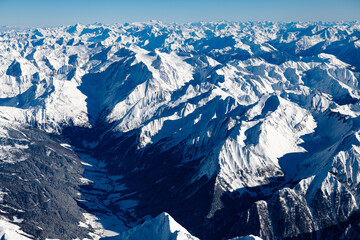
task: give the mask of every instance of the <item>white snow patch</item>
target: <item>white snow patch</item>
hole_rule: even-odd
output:
[[[27,234],[21,230],[20,231],[20,227],[12,223],[6,219],[2,217],[0,219],[0,238],[4,239],[5,240],[15,240],[13,239],[20,240],[27,240],[34,239],[34,237],[28,234]]]

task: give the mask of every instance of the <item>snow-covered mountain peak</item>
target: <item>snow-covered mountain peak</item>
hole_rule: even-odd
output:
[[[193,236],[184,228],[179,224],[167,213],[162,213],[154,218],[146,221],[146,222],[128,231],[123,233],[115,239],[132,240],[150,240],[154,239],[161,240],[197,240],[199,239]]]

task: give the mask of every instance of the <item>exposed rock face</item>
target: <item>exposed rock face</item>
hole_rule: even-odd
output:
[[[61,236],[66,239],[73,239],[77,237],[86,237],[88,232],[84,229],[78,227],[78,223],[83,219],[82,211],[77,202],[80,197],[80,180],[83,170],[78,157],[70,150],[60,145],[58,137],[52,137],[42,131],[34,129],[13,128],[11,125],[7,127],[1,127],[1,161],[0,169],[1,201],[0,205],[1,215],[11,222],[20,226],[22,230],[33,237],[42,239],[49,238],[55,238]],[[5,238],[8,234],[5,232]]]
[[[20,77],[22,74],[20,63],[14,60],[13,62],[8,68],[6,72],[7,75],[15,77]]]
[[[142,226],[153,226],[163,238],[186,239],[229,239],[237,237],[272,239],[356,239],[359,235],[359,176],[360,132],[359,50],[360,27],[358,23],[325,24],[291,23],[229,23],[167,24],[150,22],[121,25],[78,25],[66,27],[4,32],[0,34],[0,214],[7,227],[0,230],[0,234],[19,234],[25,238],[128,238],[147,233]],[[173,216],[178,223],[172,232]]]

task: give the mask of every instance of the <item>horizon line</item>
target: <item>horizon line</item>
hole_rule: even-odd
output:
[[[356,23],[360,24],[360,20],[288,20],[290,21],[284,20],[238,20],[240,21],[232,20],[215,20],[203,21],[205,20],[197,21],[189,21],[183,22],[177,21],[179,22],[173,21],[164,21],[152,19],[153,20],[139,21],[130,21],[109,23],[105,23],[96,21],[91,23],[86,23],[78,22],[70,24],[59,24],[38,26],[34,25],[0,25],[0,28],[7,28],[11,29],[12,28],[24,29],[48,28],[65,27],[69,27],[77,25],[92,26],[99,25],[103,26],[124,25],[143,24],[158,23],[166,25],[188,25],[200,23],[202,24],[211,23],[215,24],[222,23],[272,23],[277,24],[275,23],[286,24],[294,23],[309,24],[327,24]]]

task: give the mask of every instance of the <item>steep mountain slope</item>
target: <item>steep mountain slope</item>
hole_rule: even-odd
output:
[[[252,234],[265,239],[306,239],[311,238],[356,239],[359,234],[359,146],[359,115],[360,23],[216,23],[168,24],[148,22],[119,25],[77,25],[65,27],[23,30],[6,30],[0,34],[0,81],[1,159],[2,205],[0,213],[9,224],[19,225],[28,238],[71,238],[130,237],[146,234],[165,234],[164,239],[171,238],[173,234],[203,239],[228,239]],[[172,230],[173,217],[183,228]],[[52,212],[50,223],[44,220]],[[70,150],[64,143],[71,144]]]

